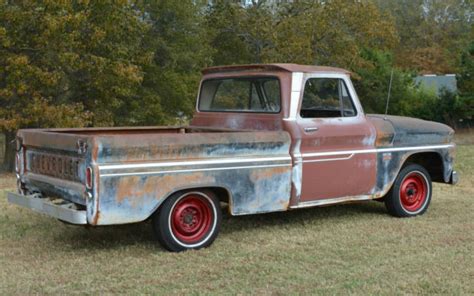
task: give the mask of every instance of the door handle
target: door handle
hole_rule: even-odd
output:
[[[308,133],[313,132],[315,132],[319,130],[319,128],[317,127],[306,127],[308,128],[304,128],[304,131]]]

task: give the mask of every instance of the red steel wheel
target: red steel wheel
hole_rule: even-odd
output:
[[[411,212],[416,212],[422,207],[426,200],[428,191],[426,178],[418,172],[413,172],[408,175],[405,178],[402,182],[400,188],[400,200],[403,207],[406,211]]]
[[[161,207],[153,216],[153,228],[159,241],[166,249],[176,252],[192,249],[199,249],[211,245],[217,236],[220,228],[221,216],[221,212],[219,200],[211,191],[206,190],[179,192],[172,195],[164,201]]]
[[[389,213],[394,216],[399,217],[409,217],[423,214],[427,209],[431,200],[432,185],[430,176],[424,167],[417,164],[408,164],[399,173],[394,183],[392,188],[384,198],[385,204]]]
[[[173,235],[179,240],[187,244],[195,244],[202,240],[209,231],[214,220],[214,214],[212,210],[211,202],[201,195],[193,194],[189,194],[178,200],[174,206],[170,219],[170,223]]]

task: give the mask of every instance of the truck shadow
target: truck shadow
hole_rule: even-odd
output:
[[[293,225],[297,226],[302,224],[333,223],[337,223],[337,221],[346,221],[370,216],[374,218],[387,215],[384,204],[376,202],[360,202],[350,204],[294,210],[293,211],[243,216],[232,216],[223,209],[223,217],[221,230],[218,238],[257,228],[275,228],[282,227],[289,228]],[[83,249],[96,250],[113,249],[137,246],[144,248],[151,248],[157,251],[165,251],[158,243],[155,238],[152,229],[151,220],[140,223],[117,226],[89,227],[81,227],[69,225],[63,226],[63,230],[56,232],[54,239],[57,244],[64,244],[66,248],[73,250]]]
[[[317,207],[294,210],[289,211],[255,215],[237,216],[231,216],[226,213],[223,218],[221,234],[229,234],[241,231],[245,229],[250,229],[260,227],[281,227],[282,225],[286,227],[293,225],[310,224],[324,224],[357,219],[361,220],[369,216],[376,217],[388,215],[383,203],[373,201],[371,202],[361,202],[321,207]]]

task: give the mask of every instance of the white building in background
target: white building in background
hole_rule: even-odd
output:
[[[444,90],[455,93],[457,92],[457,82],[455,74],[449,74],[445,75],[427,75],[419,76],[415,78],[415,83],[421,87],[425,89],[432,90],[438,95]]]

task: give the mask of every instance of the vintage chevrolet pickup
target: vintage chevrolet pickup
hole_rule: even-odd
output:
[[[27,129],[18,131],[16,169],[18,192],[8,194],[9,201],[70,223],[97,226],[140,222],[151,218],[154,231],[161,244],[171,252],[207,247],[214,241],[220,229],[221,209],[226,206],[231,216],[283,211],[307,207],[376,199],[384,201],[389,213],[397,217],[409,217],[422,214],[427,210],[432,194],[432,182],[456,184],[458,177],[453,168],[455,149],[452,129],[443,124],[403,117],[365,114],[350,79],[350,73],[344,69],[290,64],[267,64],[218,67],[204,69],[194,117],[188,127],[95,128],[79,129]]]

